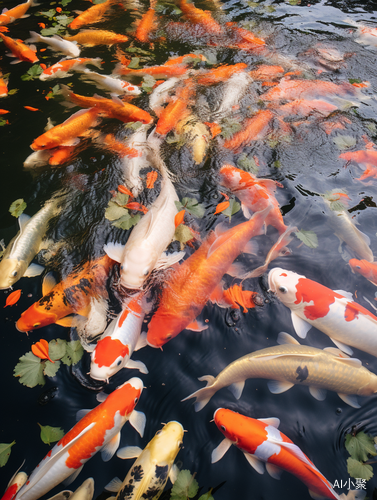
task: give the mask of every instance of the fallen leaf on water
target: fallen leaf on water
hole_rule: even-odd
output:
[[[16,290],[10,294],[9,295],[6,300],[6,303],[4,307],[15,305],[18,301],[21,295],[21,290],[19,289],[20,290]]]
[[[38,423],[38,424],[41,429],[41,431],[40,435],[41,439],[44,443],[49,445],[52,443],[59,441],[64,435],[64,430],[58,427],[44,426]]]
[[[156,171],[150,171],[152,172],[148,172],[147,177],[146,187],[149,189],[153,189],[154,185],[155,181],[156,182],[158,175]]]
[[[184,209],[180,211],[175,215],[175,228],[176,228],[183,222],[184,218],[185,211]]]
[[[25,209],[27,205],[26,202],[25,203],[23,199],[17,199],[19,200],[15,200],[10,206],[9,211],[13,217],[18,217],[22,214]]]
[[[220,213],[225,210],[230,206],[230,202],[229,201],[225,201],[218,204],[214,213],[215,215]]]
[[[130,195],[128,196],[133,197],[132,193],[126,186],[122,185],[118,185],[118,190],[120,193]]]
[[[0,443],[0,467],[3,467],[7,462],[9,458],[11,451],[11,447],[17,442],[13,441],[12,443]]]

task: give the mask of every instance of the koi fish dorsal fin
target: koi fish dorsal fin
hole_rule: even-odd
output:
[[[277,339],[277,343],[281,345],[286,344],[300,345],[300,343],[293,337],[287,333],[285,332],[280,332],[278,335]]]
[[[257,419],[260,421],[266,424],[275,427],[277,430],[279,427],[280,423],[280,419],[275,417],[271,417],[269,418],[263,418]]]
[[[118,450],[117,455],[118,458],[124,459],[128,459],[135,458],[139,457],[142,451],[143,451],[140,447],[134,446],[127,446]]]
[[[295,329],[297,335],[301,338],[305,339],[307,334],[311,327],[313,326],[301,318],[295,313],[291,310],[291,317],[294,329]]]
[[[101,453],[102,460],[105,462],[109,461],[113,456],[117,450],[119,446],[120,442],[120,432],[119,432],[102,448]]]
[[[105,490],[116,493],[120,490],[122,485],[122,481],[117,477],[114,477],[104,488]]]
[[[231,440],[227,438],[226,438],[212,451],[211,458],[211,463],[214,463],[220,460],[228,450],[232,444],[233,444]]]

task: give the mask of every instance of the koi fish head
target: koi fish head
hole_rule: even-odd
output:
[[[148,327],[147,338],[147,342],[150,347],[161,348],[166,343],[179,334],[191,321],[185,321],[185,318],[178,314],[171,313],[164,311],[162,306],[160,306],[159,310],[153,315]]]
[[[156,433],[154,437],[148,444],[146,448],[150,450],[151,459],[160,466],[165,465],[172,466],[177,455],[183,444],[183,440],[184,430],[182,425],[176,421],[171,421],[164,425],[164,427]]]
[[[353,259],[349,259],[349,264],[353,272],[358,273],[365,277],[368,277],[371,273],[372,268],[371,263],[370,263],[364,259],[363,260]]]
[[[297,287],[299,279],[305,277],[291,271],[288,271],[281,268],[274,268],[269,272],[268,277],[269,288],[278,298],[282,303],[288,307],[292,308],[297,301],[296,292],[297,294]]]
[[[250,186],[254,184],[255,179],[251,173],[244,171],[233,166],[229,164],[226,164],[221,167],[220,172],[220,184],[228,188],[232,191],[239,189],[243,189]]]
[[[45,137],[45,134],[42,134],[42,135],[36,138],[33,142],[30,147],[35,151],[40,150],[50,149],[55,146],[55,142],[50,142],[48,138]]]
[[[107,380],[123,368],[127,363],[130,357],[130,350],[128,345],[124,345],[120,340],[111,338],[111,336],[106,336],[98,342],[95,349],[92,353],[91,358],[90,377],[96,380]]]
[[[24,274],[27,268],[27,263],[21,260],[15,259],[7,258],[0,261],[0,289],[6,289],[10,287],[18,281]]]
[[[145,281],[153,270],[154,268],[154,263],[157,261],[158,257],[154,251],[150,248],[137,247],[136,245],[128,251],[126,256],[121,264],[120,271],[120,284],[126,288],[133,289],[141,289]]]
[[[124,383],[112,392],[109,395],[103,403],[102,403],[110,413],[114,413],[118,412],[124,421],[128,419],[138,402],[143,389],[143,383],[141,379],[137,377],[134,377]]]
[[[224,435],[228,439],[234,443],[237,444],[240,436],[248,432],[252,429],[247,428],[244,421],[245,417],[231,410],[223,408],[218,408],[214,414],[214,419],[215,423],[218,428]]]
[[[46,326],[55,323],[58,318],[55,313],[49,312],[44,309],[38,308],[38,303],[35,303],[22,313],[21,316],[17,322],[16,325],[17,330],[21,332],[26,332]]]

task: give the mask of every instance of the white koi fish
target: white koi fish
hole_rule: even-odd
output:
[[[268,275],[269,288],[285,306],[291,309],[292,320],[295,331],[299,337],[305,338],[309,329],[313,326],[330,337],[337,347],[348,354],[352,354],[352,350],[347,346],[351,346],[377,356],[377,318],[371,312],[352,300],[352,293],[341,291],[334,291],[320,284],[294,272],[278,268],[273,268]]]
[[[171,421],[166,424],[156,434],[143,450],[137,447],[126,447],[118,450],[117,455],[121,459],[138,457],[129,471],[123,483],[116,477],[104,488],[117,493],[116,499],[119,500],[127,498],[127,500],[135,500],[143,498],[147,498],[150,500],[157,500],[160,496],[167,482],[168,478],[174,483],[179,471],[174,461],[183,443],[183,438],[184,430],[181,424],[175,421]]]
[[[122,158],[122,166],[124,183],[132,192],[134,197],[136,197],[143,191],[143,184],[139,174],[140,170],[150,166],[147,156],[147,132],[151,125],[142,124],[137,131],[129,137],[125,144],[128,147],[137,150],[140,155],[132,158],[126,157]]]
[[[68,56],[75,58],[79,56],[81,51],[76,42],[71,42],[62,38],[58,35],[54,35],[50,37],[45,37],[33,31],[29,31],[31,36],[26,42],[33,43],[40,42],[45,43],[50,46],[51,49],[55,51],[60,52]]]
[[[156,87],[152,92],[149,97],[149,106],[155,113],[159,117],[162,110],[164,109],[163,106],[165,104],[170,100],[170,91],[173,90],[180,80],[179,78],[173,77],[167,80]]]
[[[91,355],[90,377],[96,380],[107,380],[123,368],[137,369],[142,373],[147,374],[148,371],[144,363],[130,359],[134,350],[138,350],[146,345],[146,335],[142,338],[140,334],[145,314],[141,303],[144,292],[139,292],[124,304],[122,312],[111,322],[96,346]]]
[[[104,246],[104,250],[110,258],[120,263],[120,284],[124,287],[132,289],[140,289],[148,277],[154,269],[164,269],[179,261],[184,256],[184,252],[178,252],[168,255],[164,252],[172,240],[175,232],[175,216],[178,212],[175,202],[179,200],[169,176],[166,166],[161,158],[157,147],[151,147],[151,161],[160,171],[162,176],[161,191],[158,197],[146,213],[132,231],[126,245],[118,243],[109,243]],[[153,143],[148,140],[149,144]]]
[[[115,78],[107,75],[103,75],[89,70],[87,69],[83,69],[81,77],[79,78],[88,83],[97,84],[97,86],[105,90],[113,93],[117,95],[131,95],[135,96],[141,93],[139,87],[119,78]]]
[[[77,58],[75,59],[64,59],[50,66],[43,70],[39,77],[39,79],[43,81],[50,80],[57,78],[65,78],[71,76],[70,73],[74,71],[79,72],[85,72],[87,64],[93,65],[101,69],[102,58]]]
[[[120,432],[124,424],[129,420],[142,437],[145,425],[145,415],[134,409],[140,397],[143,387],[143,382],[138,378],[132,378],[107,396],[106,400],[92,410],[82,410],[77,414],[83,417],[49,452],[34,470],[26,483],[18,492],[15,500],[36,500],[69,477],[73,481],[79,473],[86,462],[100,450],[104,461],[108,461],[115,453],[120,443]]]
[[[229,79],[224,83],[222,100],[219,104],[218,108],[214,110],[213,116],[216,121],[220,120],[234,113],[235,105],[236,107],[243,96],[244,96],[253,81],[252,77],[246,72],[238,72],[231,75]]]

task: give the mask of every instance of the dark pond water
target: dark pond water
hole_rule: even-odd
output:
[[[241,154],[259,160],[258,176],[278,180],[283,186],[276,194],[286,224],[316,232],[319,247],[310,249],[295,238],[290,247],[293,253],[275,260],[273,264],[302,274],[335,290],[347,290],[357,295],[357,302],[373,311],[364,296],[373,302],[376,288],[361,276],[353,274],[338,249],[340,243],[329,226],[321,194],[333,190],[345,190],[350,198],[348,210],[358,221],[359,229],[370,236],[372,250],[377,254],[376,180],[357,181],[363,170],[362,166],[339,159],[339,153],[366,148],[363,136],[374,142],[376,133],[377,48],[356,43],[354,29],[343,21],[347,18],[375,26],[377,6],[375,2],[284,2],[268,0],[249,4],[241,1],[195,3],[197,7],[211,10],[220,23],[230,22],[243,23],[266,41],[270,56],[266,57],[238,50],[210,46],[201,39],[168,37],[164,43],[134,45],[152,52],[141,64],[163,64],[168,58],[198,50],[219,63],[247,63],[251,69],[258,63],[282,64],[286,72],[301,68],[307,77],[340,83],[354,78],[369,82],[357,104],[339,109],[327,118],[313,115],[292,121],[288,136],[274,135],[264,140],[254,141],[237,154],[225,153],[218,138],[212,141],[205,161],[196,166],[188,148],[167,144],[162,148],[164,160],[175,175],[174,184],[180,199],[186,196],[197,199],[206,208],[206,216],[190,221],[203,238],[218,223],[226,220],[224,215],[214,216],[216,205],[223,200],[218,183],[218,170],[224,161],[236,164]],[[281,421],[280,429],[304,451],[331,483],[348,480],[344,436],[353,426],[377,436],[377,397],[363,398],[360,409],[350,408],[331,392],[323,402],[315,400],[305,387],[295,387],[279,396],[270,394],[265,380],[249,380],[238,402],[227,389],[220,390],[200,413],[195,413],[191,401],[179,402],[202,385],[197,378],[207,374],[217,375],[226,365],[247,353],[274,345],[279,331],[294,333],[288,309],[266,293],[262,278],[244,282],[244,288],[258,292],[265,298],[265,304],[244,314],[206,304],[200,319],[208,319],[208,329],[201,333],[184,331],[160,350],[147,347],[133,355],[147,365],[150,374],[141,376],[146,387],[137,408],[148,418],[143,439],[127,424],[123,427],[121,445],[136,445],[143,448],[165,421],[178,420],[185,428],[184,446],[177,459],[181,467],[194,472],[203,492],[215,487],[214,499],[310,499],[306,486],[292,475],[284,473],[280,481],[256,473],[234,446],[219,463],[211,465],[211,452],[223,438],[211,419],[217,407],[225,407],[255,418],[278,417]],[[0,61],[2,73],[10,73],[8,89],[18,89],[17,93],[1,100],[0,107],[11,111],[3,117],[10,122],[0,128],[1,182],[0,215],[0,236],[7,244],[18,230],[17,221],[7,212],[11,203],[21,197],[27,202],[26,214],[32,215],[62,186],[70,192],[71,202],[52,223],[48,235],[63,244],[49,266],[58,278],[64,277],[78,264],[103,254],[103,245],[108,241],[127,242],[128,232],[113,227],[103,216],[111,194],[122,180],[116,155],[103,152],[91,145],[72,162],[57,168],[43,167],[29,172],[22,167],[33,140],[42,133],[48,118],[59,124],[69,115],[60,103],[44,96],[60,81],[20,80],[30,66],[27,62],[12,66],[4,55]],[[42,296],[41,277],[21,279],[14,287],[23,289],[21,299],[13,308],[1,309],[1,358],[2,394],[0,442],[16,441],[8,463],[0,471],[0,492],[4,490],[9,479],[25,459],[23,469],[29,474],[50,449],[40,440],[38,424],[62,427],[66,432],[74,425],[77,410],[97,406],[98,383],[91,389],[80,384],[79,375],[89,370],[89,354],[85,355],[74,371],[65,366],[42,387],[30,388],[24,386],[12,375],[19,358],[39,339],[68,338],[70,329],[52,325],[26,334],[16,331],[15,324],[21,313]],[[130,464],[114,457],[105,465],[98,454],[87,463],[70,488],[75,490],[88,476],[95,479],[95,498],[103,493],[105,485],[115,476],[124,479]],[[29,30],[39,31],[38,22],[49,22],[35,15],[38,11],[58,7],[60,2],[43,2],[43,7],[31,9],[31,16],[9,25],[12,38],[27,39]],[[122,33],[132,29],[132,23],[148,5],[144,1],[137,12],[131,10],[96,26]],[[276,229],[269,227],[266,236],[258,236],[259,252],[255,258],[241,257],[249,266],[258,267],[277,238]],[[108,74],[114,69],[115,49],[101,46],[82,50],[85,57],[101,57],[104,61],[103,72]],[[302,343],[323,348],[332,342],[314,327]],[[253,111],[264,88],[257,84],[241,101],[241,111],[250,105]],[[82,83],[75,74],[66,80],[78,94],[92,95],[95,87]],[[110,392],[139,371],[123,370],[111,379],[105,391]],[[220,85],[203,91],[200,97],[213,105],[221,99]],[[355,350],[357,355],[370,370],[377,372],[377,360],[366,353]],[[168,20],[181,21],[168,3],[161,20],[163,29]],[[61,57],[48,50],[39,54],[47,66],[58,61]],[[90,4],[73,0],[64,10],[85,10]],[[139,201],[147,206],[158,193],[158,182],[154,193],[140,196]],[[132,102],[148,110],[148,96],[144,94]],[[111,132],[121,130],[119,123],[109,120],[104,127]],[[340,61],[320,56],[332,50],[340,55]],[[245,221],[241,211],[232,218],[232,225]],[[376,480],[368,481],[368,497],[372,498]],[[4,303],[9,291],[0,291],[0,301]],[[38,113],[25,110],[25,105],[39,108]],[[113,310],[119,311],[115,298],[111,294]],[[64,488],[60,486],[48,493],[47,498]],[[2,2],[1,6],[11,8],[14,2]],[[228,286],[236,281],[225,277]]]

